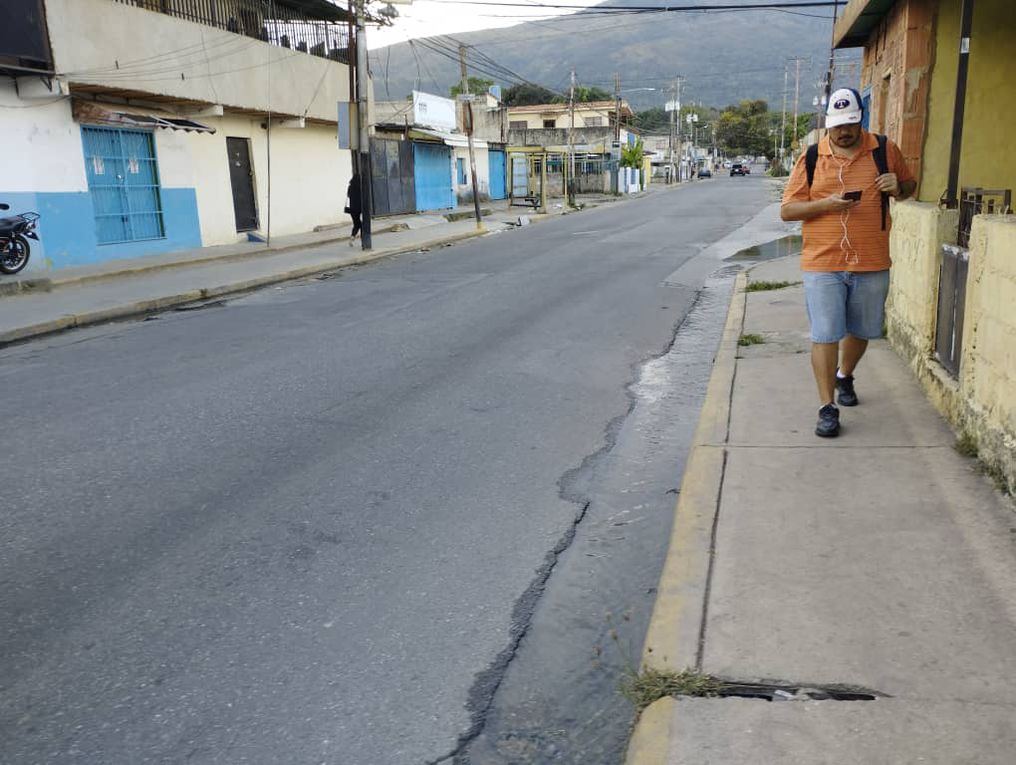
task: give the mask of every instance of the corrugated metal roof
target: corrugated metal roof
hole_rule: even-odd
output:
[[[415,127],[410,128],[410,138],[415,134],[421,134],[426,137],[438,139],[443,143],[452,147],[464,148],[468,146],[468,140],[466,135],[462,134]],[[479,149],[487,148],[487,142],[474,138],[473,142],[474,148]]]

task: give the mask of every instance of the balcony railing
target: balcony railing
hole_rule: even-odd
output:
[[[969,247],[969,239],[973,219],[976,215],[985,213],[1012,214],[1012,191],[1009,189],[995,190],[976,187],[965,187],[960,190],[959,219],[957,234],[957,245],[965,249]]]
[[[347,10],[326,0],[114,0],[122,4],[141,8],[253,38],[269,43],[348,64],[352,63],[349,22],[351,18]]]

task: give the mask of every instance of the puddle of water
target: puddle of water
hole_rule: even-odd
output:
[[[803,238],[799,235],[789,235],[773,241],[746,248],[725,259],[729,261],[747,261],[758,262],[798,254],[801,250]]]

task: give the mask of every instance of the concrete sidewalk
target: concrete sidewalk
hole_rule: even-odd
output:
[[[809,342],[801,287],[745,293],[746,281],[799,281],[798,259],[790,258],[764,264],[740,276],[682,487],[669,551],[643,656],[644,666],[679,671],[689,667],[728,682],[781,684],[794,698],[784,701],[728,696],[712,698],[665,697],[644,710],[628,749],[628,765],[916,763],[1008,765],[1016,760],[1016,517],[1012,503],[954,449],[955,436],[926,400],[906,366],[882,340],[873,342],[856,375],[860,407],[841,409],[841,437],[825,440],[813,435],[818,403],[809,363]],[[860,691],[875,700],[812,700],[801,687]],[[766,342],[739,348],[741,334],[759,334]]]
[[[484,230],[478,231],[474,219],[459,214],[472,215],[472,207],[448,215],[428,214],[376,219],[372,251],[349,246],[348,226],[274,239],[271,247],[256,243],[239,243],[47,272],[43,277],[29,273],[24,279],[6,278],[0,281],[0,346],[48,333],[142,314],[223,296],[406,252],[446,245],[457,241],[513,228],[512,222],[525,215],[534,224],[573,211],[555,204],[547,214],[534,214],[532,210],[503,203],[484,204],[490,212],[484,219]],[[587,210],[616,200],[613,196],[581,199]]]

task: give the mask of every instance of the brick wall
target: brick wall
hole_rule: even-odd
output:
[[[925,134],[930,76],[934,42],[934,21],[938,0],[900,0],[873,31],[865,48],[861,79],[862,87],[871,89],[871,130],[884,133],[900,146],[910,168],[920,178],[922,152]]]

